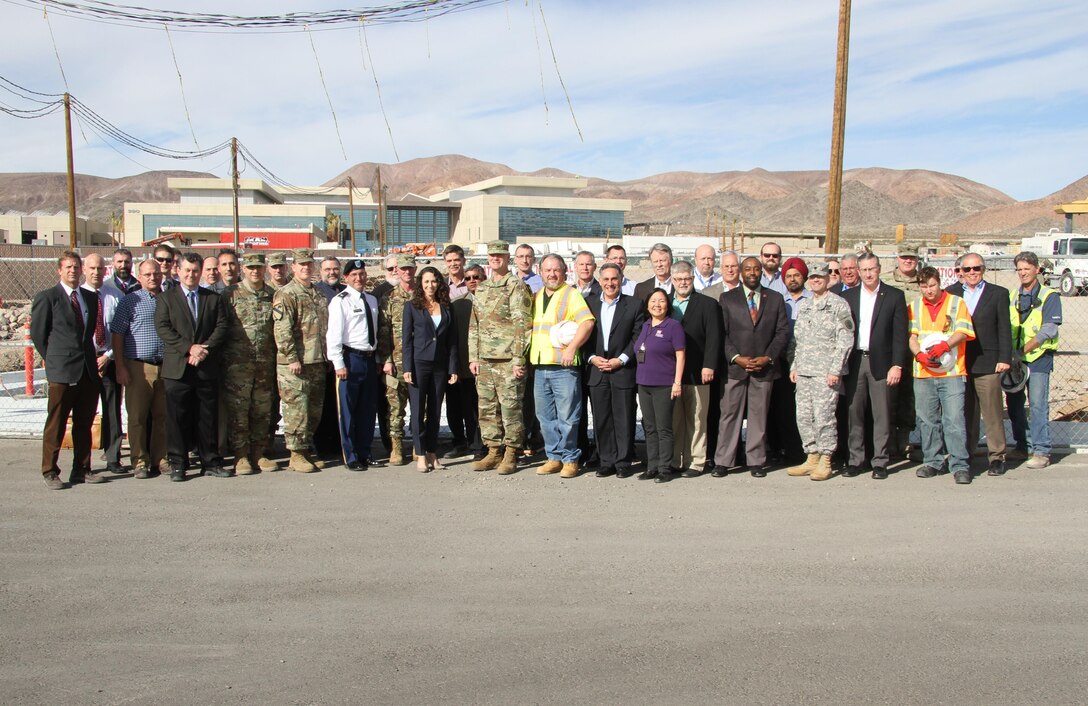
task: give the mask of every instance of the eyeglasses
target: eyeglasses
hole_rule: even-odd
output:
[[[386,267],[385,269],[390,272],[392,272],[396,270],[397,269],[394,265],[393,267]]]
[[[174,262],[174,258],[172,257],[155,257],[154,259],[161,263]]]
[[[979,266],[963,266],[956,271],[969,272],[981,272],[983,268],[980,264]]]

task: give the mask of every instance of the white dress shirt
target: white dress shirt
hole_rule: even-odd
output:
[[[326,343],[330,360],[336,370],[345,368],[343,346],[357,350],[371,352],[375,350],[375,345],[370,343],[370,332],[372,328],[376,341],[378,328],[378,303],[373,295],[348,287],[330,300],[328,305],[329,316]],[[364,297],[370,309],[372,319],[367,321]]]
[[[877,290],[870,292],[864,285],[860,285],[860,300],[858,330],[858,348],[864,351],[868,351],[870,347],[870,338],[873,314],[879,291],[880,286],[878,283]]]

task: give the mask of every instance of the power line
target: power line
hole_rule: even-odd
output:
[[[241,30],[251,32],[302,32],[308,24],[315,31],[347,28],[361,19],[374,24],[389,24],[405,22],[425,22],[430,18],[498,4],[505,0],[413,0],[370,7],[251,16],[155,9],[93,0],[2,0],[9,4],[50,12],[70,18],[131,27],[156,28],[166,25],[177,31],[200,32],[217,32]]]

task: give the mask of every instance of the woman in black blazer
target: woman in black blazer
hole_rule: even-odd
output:
[[[441,466],[437,459],[437,442],[441,407],[446,385],[457,383],[459,358],[453,310],[450,305],[448,284],[436,267],[428,266],[418,272],[412,300],[404,304],[402,342],[404,379],[409,386],[409,397],[411,405],[411,424],[418,470],[427,472]]]

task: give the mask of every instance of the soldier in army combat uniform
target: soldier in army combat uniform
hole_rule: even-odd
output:
[[[388,404],[389,431],[391,440],[390,465],[404,465],[403,447],[404,424],[408,400],[408,386],[401,376],[403,372],[402,359],[402,338],[404,305],[411,301],[416,269],[414,256],[407,254],[397,255],[396,263],[399,285],[384,293],[379,302],[379,333],[377,347],[379,364],[383,367],[385,396]]]
[[[267,433],[271,420],[272,401],[276,388],[276,349],[272,317],[273,291],[265,282],[265,256],[256,252],[244,255],[242,281],[228,287],[223,293],[230,329],[224,355],[224,386],[229,438],[235,457],[235,472],[239,475],[254,474],[257,470],[272,471],[278,466],[266,457]]]
[[[532,320],[532,299],[529,287],[509,271],[509,246],[504,240],[488,242],[488,263],[492,271],[491,278],[479,284],[473,303],[473,315],[470,321],[468,342],[470,372],[476,376],[479,400],[479,421],[482,440],[488,449],[487,455],[473,464],[474,471],[484,471],[496,468],[499,474],[513,473],[516,469],[517,454],[524,434],[521,405],[525,387],[526,355]]]
[[[832,476],[831,459],[837,443],[836,408],[847,371],[847,362],[854,343],[854,325],[849,306],[843,298],[829,292],[829,268],[827,262],[812,265],[809,271],[808,284],[813,296],[802,300],[799,306],[794,331],[787,348],[787,357],[791,364],[790,378],[796,385],[796,406],[797,424],[807,458],[803,463],[788,469],[788,474],[794,476],[810,475],[811,480],[826,480]]]
[[[273,294],[290,281],[291,277],[290,270],[287,264],[286,254],[282,252],[269,253],[266,259],[268,278],[266,285]],[[272,390],[271,413],[269,424],[268,437],[266,445],[266,453],[272,454],[275,444],[275,435],[281,419],[280,408],[281,400],[277,382],[273,380]]]
[[[311,283],[314,259],[311,250],[301,249],[292,251],[293,279],[277,291],[273,300],[272,313],[277,354],[277,380],[284,406],[285,439],[290,455],[289,469],[306,473],[318,470],[311,457],[310,447],[313,433],[321,417],[324,391],[324,376],[327,365],[325,346],[328,316],[327,302]]]
[[[913,385],[912,366],[908,365],[903,368],[902,382],[893,391],[893,423],[892,446],[890,455],[893,460],[904,457],[911,453],[909,442],[910,433],[915,429],[916,418]],[[897,249],[897,267],[888,274],[882,274],[881,278],[882,282],[902,290],[908,303],[921,295],[919,247],[917,243],[901,242]]]

